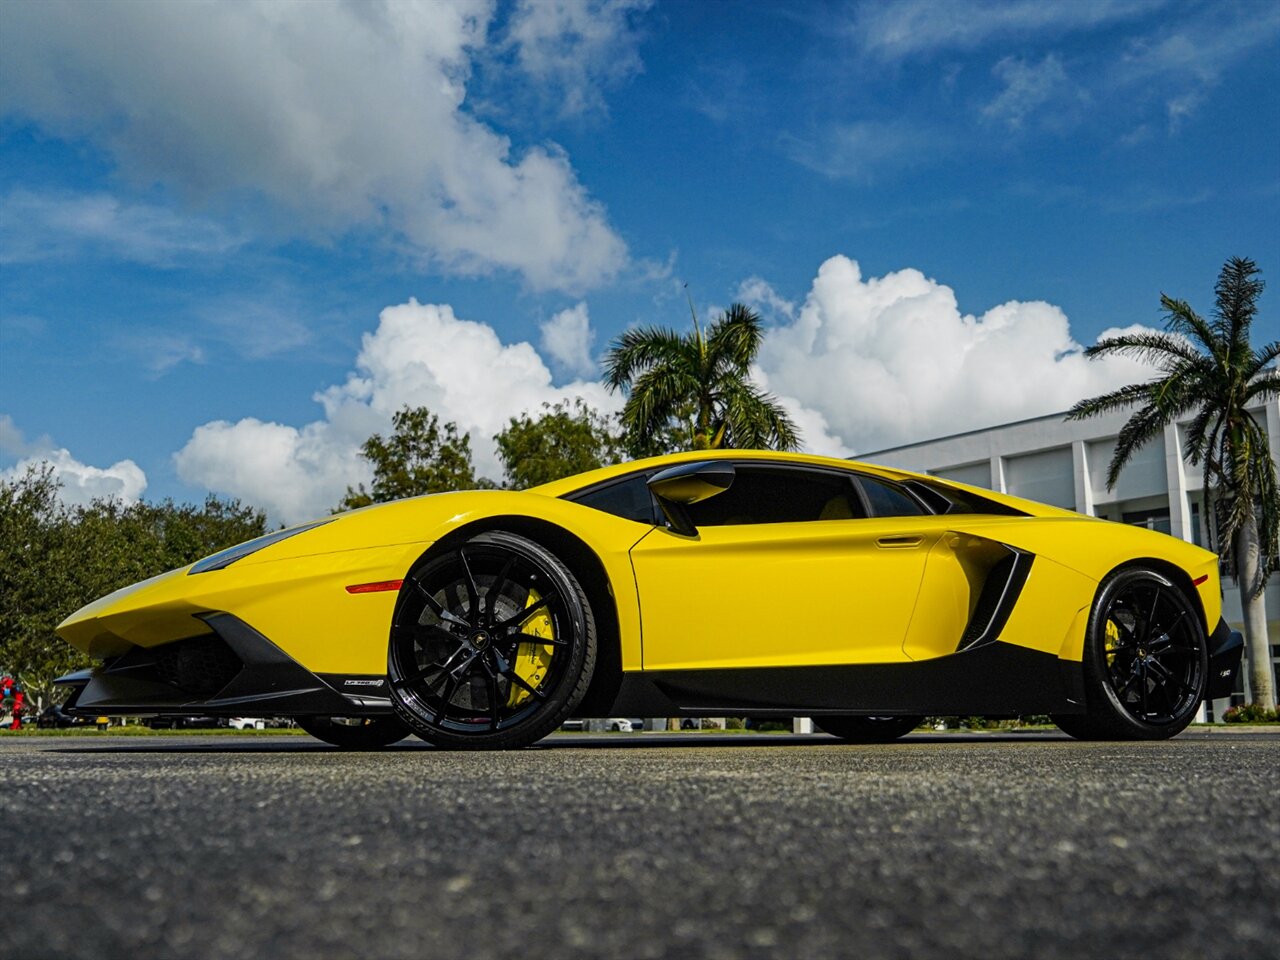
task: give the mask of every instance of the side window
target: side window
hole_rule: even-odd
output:
[[[863,475],[858,477],[873,515],[879,517],[912,516],[926,514],[924,508],[898,485],[870,476]]]
[[[579,494],[573,494],[565,498],[582,505],[623,518],[650,525],[655,523],[654,507],[644,474],[631,477]]]
[[[962,514],[1016,516],[1027,516],[1024,512],[967,491],[947,486],[940,486],[930,482],[912,479],[904,482],[903,486],[924,502],[934,514]]]
[[[864,514],[849,476],[814,470],[775,469],[738,465],[732,485],[724,492],[704,501],[686,507],[695,526],[708,526],[797,522],[860,518]]]

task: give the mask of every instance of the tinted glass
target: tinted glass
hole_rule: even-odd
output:
[[[695,526],[734,525],[845,519],[861,517],[862,512],[849,478],[837,474],[814,471],[766,469],[738,466],[733,483],[727,490],[705,501],[687,506],[689,514]]]
[[[1023,512],[970,492],[949,487],[945,487],[917,480],[905,481],[904,486],[926,503],[931,511],[941,514],[968,514],[1018,516],[1026,516]]]
[[[921,515],[925,513],[921,505],[897,485],[864,475],[860,479],[873,515],[880,517],[907,516]]]
[[[652,501],[644,475],[630,478],[581,494],[574,494],[567,498],[572,501],[613,515],[651,525],[655,523]]]

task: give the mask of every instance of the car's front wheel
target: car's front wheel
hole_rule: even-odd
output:
[[[450,549],[428,554],[404,582],[393,620],[388,667],[393,703],[399,716],[420,737],[440,747],[454,749],[510,749],[529,745],[558,728],[581,700],[590,682],[596,655],[596,630],[591,608],[580,582],[558,557],[538,543],[510,532],[483,533]]]
[[[836,717],[815,717],[812,722],[820,729],[832,735],[853,743],[885,743],[899,739],[917,727],[923,720],[923,716],[838,716]]]
[[[374,749],[390,745],[406,738],[412,732],[395,717],[343,717],[313,716],[296,718],[297,725],[312,736],[329,744],[348,749]]]
[[[1086,713],[1053,717],[1060,729],[1074,737],[1089,740],[1152,740],[1170,738],[1188,726],[1205,694],[1208,670],[1207,641],[1199,614],[1184,592],[1162,573],[1146,567],[1129,567],[1112,574],[1101,586],[1088,624],[1083,653]]]

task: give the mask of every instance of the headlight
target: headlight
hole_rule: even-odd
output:
[[[188,571],[188,575],[197,574],[221,569],[265,548],[297,535],[307,532],[332,521],[330,518],[291,528],[278,531],[234,546],[209,556],[195,563]]]

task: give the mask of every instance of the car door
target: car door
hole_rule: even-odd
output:
[[[686,508],[698,531],[691,538],[658,526],[630,551],[640,599],[644,669],[655,670],[904,662],[903,643],[929,551],[943,530],[939,517],[931,515],[901,487],[847,471],[746,462],[736,464],[734,482],[721,494]]]

